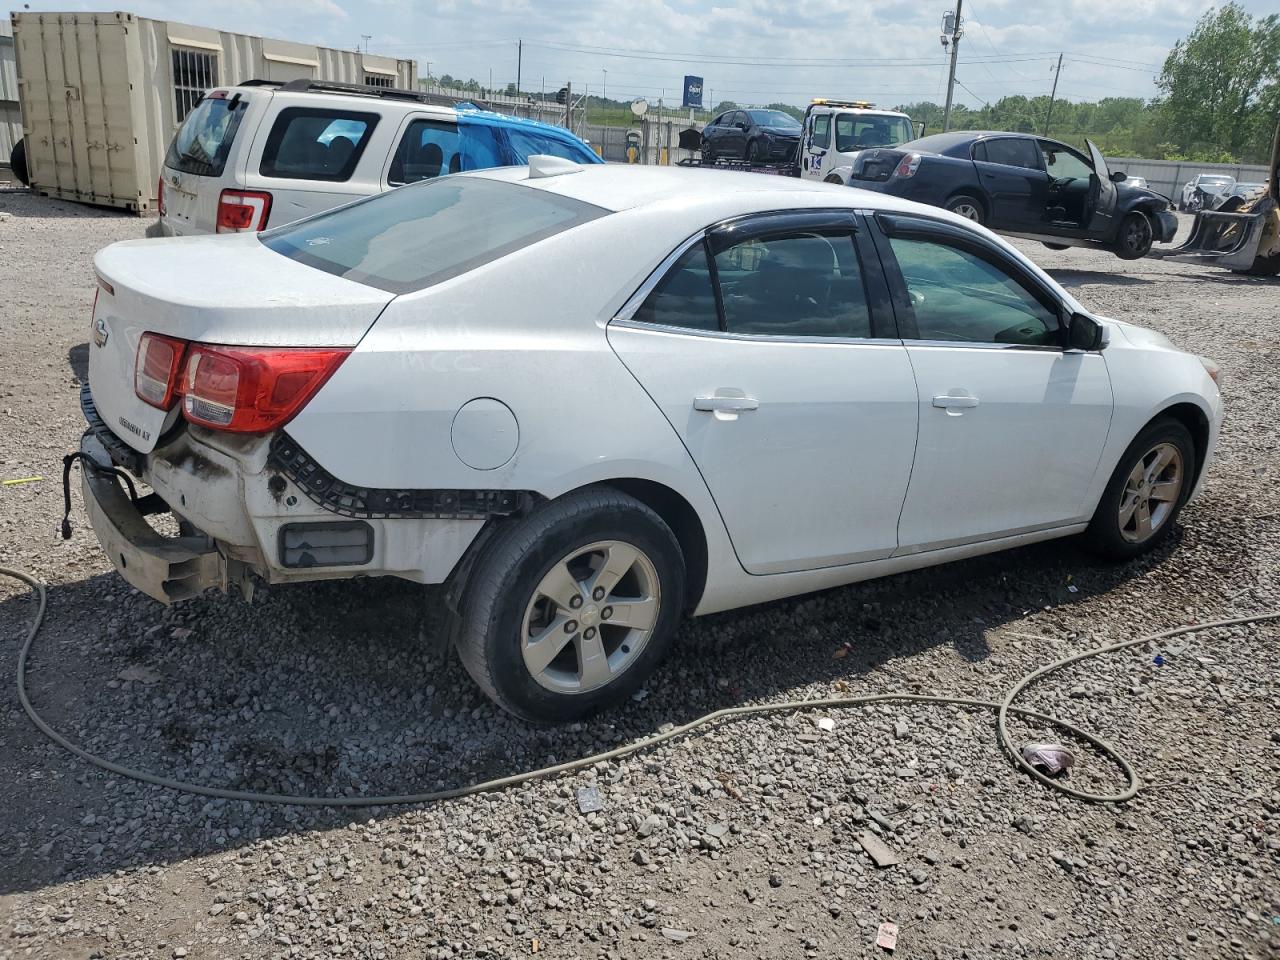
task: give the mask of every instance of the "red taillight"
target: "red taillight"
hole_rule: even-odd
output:
[[[184,414],[189,421],[213,428],[235,432],[258,433],[276,428],[289,421],[333,373],[350,352],[349,348],[277,348],[231,347],[192,344],[189,349],[181,386]]]
[[[256,231],[265,229],[271,211],[272,195],[267,192],[224,189],[220,194],[216,222],[216,233]]]
[[[159,216],[163,217],[165,213],[164,194],[164,184],[163,177],[158,179],[157,194],[157,211]]]
[[[896,176],[905,178],[914,176],[921,162],[921,155],[918,153],[908,153],[903,156],[900,161],[894,172]]]
[[[172,407],[176,394],[183,356],[187,345],[185,341],[152,333],[144,333],[140,340],[135,365],[135,393],[143,401],[158,408],[166,410]]]

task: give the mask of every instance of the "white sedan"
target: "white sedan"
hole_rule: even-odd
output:
[[[1078,533],[1106,557],[1131,558],[1163,540],[1206,473],[1222,418],[1216,367],[1145,328],[1095,316],[1036,266],[991,232],[943,211],[872,193],[755,174],[577,164],[538,156],[527,166],[451,176],[400,189],[261,234],[120,242],[99,253],[82,481],[87,511],[106,552],[125,580],[164,603],[194,596],[209,587],[387,575],[448,586],[454,638],[468,671],[492,698],[515,715],[542,721],[576,717],[633,693],[669,649],[682,614],[704,614]],[[177,515],[180,536],[156,534],[141,515],[162,510]],[[129,470],[155,492],[135,500],[117,482]]]

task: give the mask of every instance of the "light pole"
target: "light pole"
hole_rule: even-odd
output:
[[[607,68],[602,68],[602,94],[601,96],[602,100],[607,100]]]

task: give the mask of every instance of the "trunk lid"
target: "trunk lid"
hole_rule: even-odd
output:
[[[355,346],[394,295],[304,265],[267,249],[254,234],[120,242],[104,249],[95,257],[95,269],[102,282],[94,310],[89,355],[89,384],[94,403],[107,426],[132,447],[146,454],[179,416],[179,404],[167,412],[138,399],[134,384],[137,347],[145,331],[190,341],[241,346]]]
[[[860,150],[853,160],[851,179],[878,182],[887,181],[906,152],[901,150],[878,148]]]

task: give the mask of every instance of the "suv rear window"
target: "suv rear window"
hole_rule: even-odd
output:
[[[291,107],[280,110],[266,142],[260,167],[260,174],[266,177],[343,182],[350,178],[379,119],[379,114],[318,108]]]
[[[165,157],[165,166],[187,174],[216,177],[221,176],[246,106],[244,99],[204,98],[192,109],[171,142]]]
[[[400,295],[448,280],[539,241],[607,214],[603,208],[534,188],[469,176],[457,176],[428,180],[368,198],[296,223],[258,234],[262,242],[273,251],[320,270]]]

